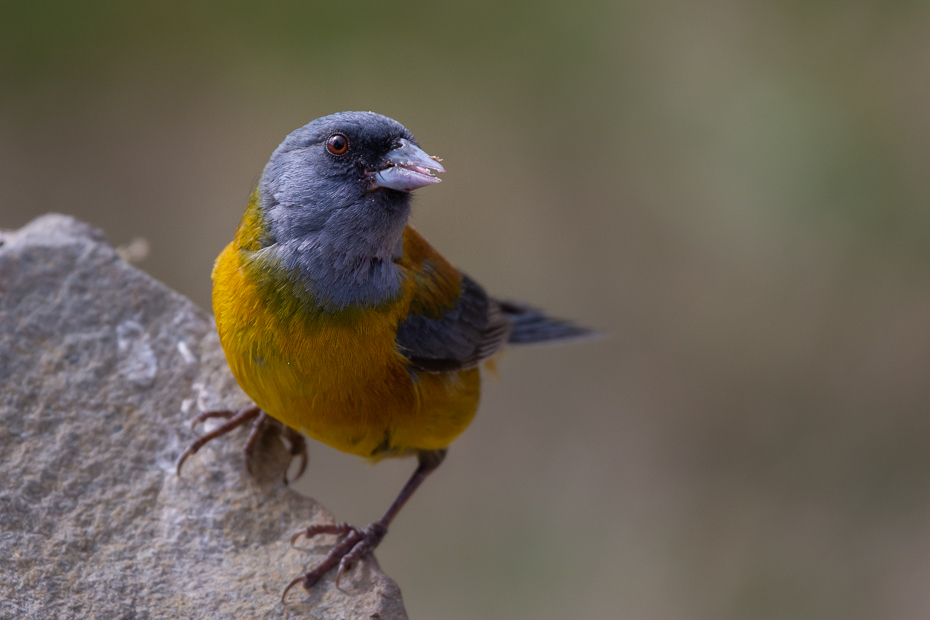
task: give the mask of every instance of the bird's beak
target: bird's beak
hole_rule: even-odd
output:
[[[420,148],[406,140],[401,140],[400,146],[387,154],[380,169],[369,173],[370,182],[369,191],[379,188],[388,188],[400,191],[407,192],[429,185],[439,183],[441,179],[432,175],[431,171],[444,172],[443,166],[439,164],[439,159],[430,156]]]

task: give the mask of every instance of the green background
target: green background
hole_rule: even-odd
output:
[[[0,7],[0,228],[15,228],[47,210],[73,214],[103,228],[117,245],[144,236],[151,250],[140,266],[209,309],[209,269],[233,231],[267,157],[288,132],[319,116],[341,110],[375,110],[405,123],[428,152],[444,158],[443,184],[417,192],[413,222],[445,255],[496,295],[525,300],[609,332],[608,340],[581,345],[510,350],[499,363],[500,381],[487,381],[481,412],[441,468],[401,514],[377,554],[383,569],[400,583],[411,618],[906,619],[930,614],[930,103],[930,4],[923,2],[674,0],[627,2],[4,2]],[[310,469],[300,486],[343,518],[361,524],[378,517],[414,467],[410,460],[370,465],[314,444]]]

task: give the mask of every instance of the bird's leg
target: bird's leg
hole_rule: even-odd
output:
[[[228,421],[210,432],[194,440],[180,457],[177,464],[177,475],[180,477],[182,467],[186,459],[212,440],[226,434],[247,422],[265,415],[256,405],[238,411],[226,410],[215,410],[203,412],[192,421],[192,429],[207,419],[216,418],[223,418]],[[254,428],[249,440],[252,441],[252,435],[256,435]],[[246,448],[250,449],[248,441]]]
[[[374,550],[384,537],[391,522],[427,476],[440,465],[446,454],[446,450],[419,452],[418,457],[418,467],[389,508],[380,519],[363,528],[358,528],[348,524],[322,525],[310,526],[296,533],[291,540],[292,545],[301,537],[309,538],[319,534],[336,534],[345,538],[332,548],[323,561],[311,570],[290,582],[282,594],[282,602],[290,589],[299,583],[309,590],[325,573],[338,564],[336,583],[337,588],[341,575],[364,555]]]
[[[247,470],[249,474],[253,474],[252,467],[252,460],[255,448],[261,439],[263,433],[268,426],[275,425],[282,426],[278,422],[269,416],[261,410],[253,422],[247,439],[244,445],[243,450],[245,457]]]

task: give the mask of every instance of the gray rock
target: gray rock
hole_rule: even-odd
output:
[[[175,459],[194,437],[188,422],[203,408],[238,407],[248,402],[229,373],[211,319],[191,302],[120,260],[98,230],[66,216],[48,215],[1,237],[0,255],[0,618],[313,618],[406,619],[399,590],[370,557],[344,575],[337,591],[332,572],[308,593],[298,586],[283,605],[279,602],[283,586],[322,558],[334,541],[332,537],[292,549],[289,535],[312,522],[331,522],[333,517],[317,504],[280,483],[289,455],[276,435],[263,436],[260,482],[246,473],[241,448],[246,428],[209,444],[186,462],[183,479],[175,475]]]

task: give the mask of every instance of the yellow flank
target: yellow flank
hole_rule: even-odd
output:
[[[461,275],[409,225],[403,235],[404,256],[398,263],[405,276],[401,296],[379,307],[324,313],[314,303],[305,286],[292,280],[292,275],[261,262],[259,250],[262,231],[261,218],[254,194],[234,239],[218,257],[213,273],[213,306],[220,338],[232,372],[245,392],[269,415],[313,438],[342,451],[374,459],[447,447],[470,423],[477,409],[480,391],[479,369],[448,373],[408,373],[402,354],[395,349],[395,334],[399,323],[411,311],[438,316],[453,305],[460,293]]]

